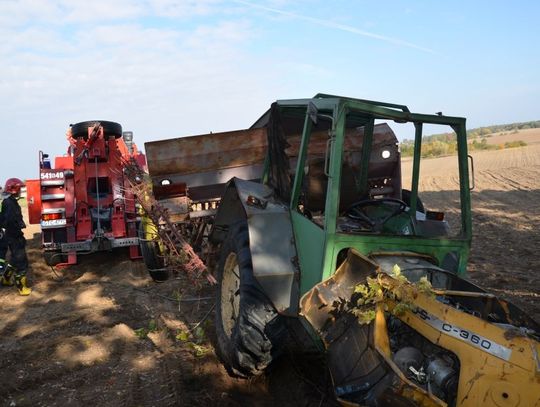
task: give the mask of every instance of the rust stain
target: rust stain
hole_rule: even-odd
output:
[[[183,174],[197,173],[224,168],[230,168],[238,166],[263,163],[266,150],[266,129],[254,129],[220,133],[212,133],[203,135],[151,142],[145,144],[150,172],[154,175],[158,175],[178,173]]]

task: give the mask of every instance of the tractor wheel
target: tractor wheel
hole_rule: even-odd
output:
[[[44,261],[48,266],[53,267],[61,263],[63,263],[67,262],[67,255],[64,254],[60,252],[56,252],[46,251],[47,252],[43,252]]]
[[[159,255],[159,251],[156,242],[151,240],[149,241],[140,241],[141,253],[148,272],[154,281],[158,283],[161,283],[169,278],[169,273],[167,269],[165,269],[165,263],[162,256]]]
[[[340,398],[355,405],[368,406],[392,406],[409,407],[416,406],[416,404],[395,393],[393,387],[397,381],[394,373],[377,350],[374,341],[374,323],[367,325],[360,325],[355,316],[345,312],[342,312],[335,316],[335,321],[325,328],[325,337],[329,344],[326,351],[328,359],[328,367],[332,375],[333,383],[336,389],[351,390],[346,394],[341,394]]]
[[[89,121],[81,122],[71,125],[71,132],[73,138],[77,138],[82,137],[85,141],[88,137],[88,128],[93,127],[96,123],[100,123],[103,128],[104,132],[106,136],[113,136],[116,138],[122,137],[122,127],[119,123],[107,121],[99,121],[95,120],[93,121]]]
[[[218,268],[218,279],[216,309],[216,317],[217,353],[230,375],[245,378],[261,374],[282,351],[287,332],[284,322],[271,303],[263,293],[253,274],[252,261],[249,243],[249,236],[247,223],[244,221],[231,225],[227,238],[222,245],[220,262]]]
[[[169,272],[165,267],[165,262],[164,258],[161,254],[160,245],[152,238],[156,235],[145,233],[145,230],[143,222],[137,222],[137,228],[139,239],[139,244],[142,257],[151,278],[156,282],[163,282],[167,280],[169,276]]]
[[[163,282],[167,280],[169,276],[168,270],[163,267],[165,267],[164,260],[162,256],[160,256],[158,246],[156,242],[151,240],[141,240],[140,243],[141,253],[145,264],[152,279],[156,282]]]
[[[402,201],[405,202],[410,208],[411,196],[411,191],[406,189],[402,189]],[[422,201],[421,201],[420,197],[417,197],[417,211],[422,213],[426,213],[426,211]]]

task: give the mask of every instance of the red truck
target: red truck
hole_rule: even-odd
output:
[[[135,160],[140,167],[146,167],[146,159],[133,142],[133,132],[123,132],[120,124],[108,121],[87,121],[71,125],[67,132],[69,146],[66,155],[55,157],[53,167],[48,155],[40,151],[39,156],[39,179],[27,180],[27,188],[29,223],[41,225],[42,246],[47,264],[54,265],[61,263],[76,264],[78,254],[112,249],[128,246],[131,259],[139,258],[138,224],[140,220],[134,197],[128,185],[124,170],[127,162]]]

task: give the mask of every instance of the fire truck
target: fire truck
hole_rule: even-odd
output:
[[[126,163],[135,161],[142,168],[146,168],[146,159],[133,142],[133,132],[123,132],[120,124],[108,121],[86,121],[71,125],[67,132],[68,148],[66,155],[54,157],[54,166],[48,154],[39,151],[39,179],[27,180],[27,192],[29,219],[30,224],[40,224],[42,244],[45,260],[48,265],[67,264],[77,264],[77,255],[99,251],[108,251],[121,247],[129,247],[130,258],[135,259],[140,257],[138,233],[139,216],[135,199],[129,187],[125,172]]]

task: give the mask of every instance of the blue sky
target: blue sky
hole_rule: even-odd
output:
[[[539,43],[540,37],[540,2],[460,1],[445,2],[421,1],[217,0],[49,0],[0,0],[0,142],[0,183],[9,177],[36,178],[39,149],[56,156],[66,151],[65,133],[69,124],[85,120],[102,119],[120,122],[126,130],[132,130],[139,147],[146,141],[248,127],[276,99],[308,97],[320,92],[406,104],[412,111],[426,113],[442,112],[468,118],[468,127],[540,119]]]

